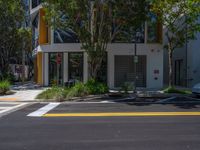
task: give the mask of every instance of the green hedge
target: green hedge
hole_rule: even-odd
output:
[[[0,95],[3,95],[7,93],[10,89],[10,82],[6,80],[4,81],[0,81]]]

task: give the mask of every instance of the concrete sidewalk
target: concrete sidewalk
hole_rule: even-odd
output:
[[[34,101],[37,95],[44,91],[46,89],[42,87],[41,86],[36,84],[32,82],[28,82],[24,84],[18,83],[16,84],[11,86],[11,91],[12,91],[15,93],[11,95],[0,96],[0,101]]]

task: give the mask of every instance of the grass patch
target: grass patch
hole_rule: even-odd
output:
[[[183,94],[191,94],[193,93],[189,90],[181,90],[177,89],[174,87],[169,87],[163,90],[164,93],[170,93]]]
[[[4,95],[10,90],[10,86],[11,86],[9,81],[5,80],[6,81],[0,81],[0,95]]]

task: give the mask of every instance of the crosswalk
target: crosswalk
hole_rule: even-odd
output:
[[[42,116],[51,110],[55,108],[59,105],[61,104],[59,103],[50,103],[41,108],[27,115],[27,116],[32,117],[41,117]]]
[[[13,102],[0,102],[0,117],[1,117],[15,111],[20,109],[28,105],[28,103]]]

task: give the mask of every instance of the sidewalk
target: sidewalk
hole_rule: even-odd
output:
[[[27,101],[34,101],[36,96],[40,93],[44,91],[46,89],[42,87],[41,86],[36,84],[32,82],[28,82],[24,84],[20,83],[18,83],[12,86],[11,85],[11,90],[15,93],[11,95],[0,96],[0,101],[18,101],[20,102],[25,101],[29,102]]]

